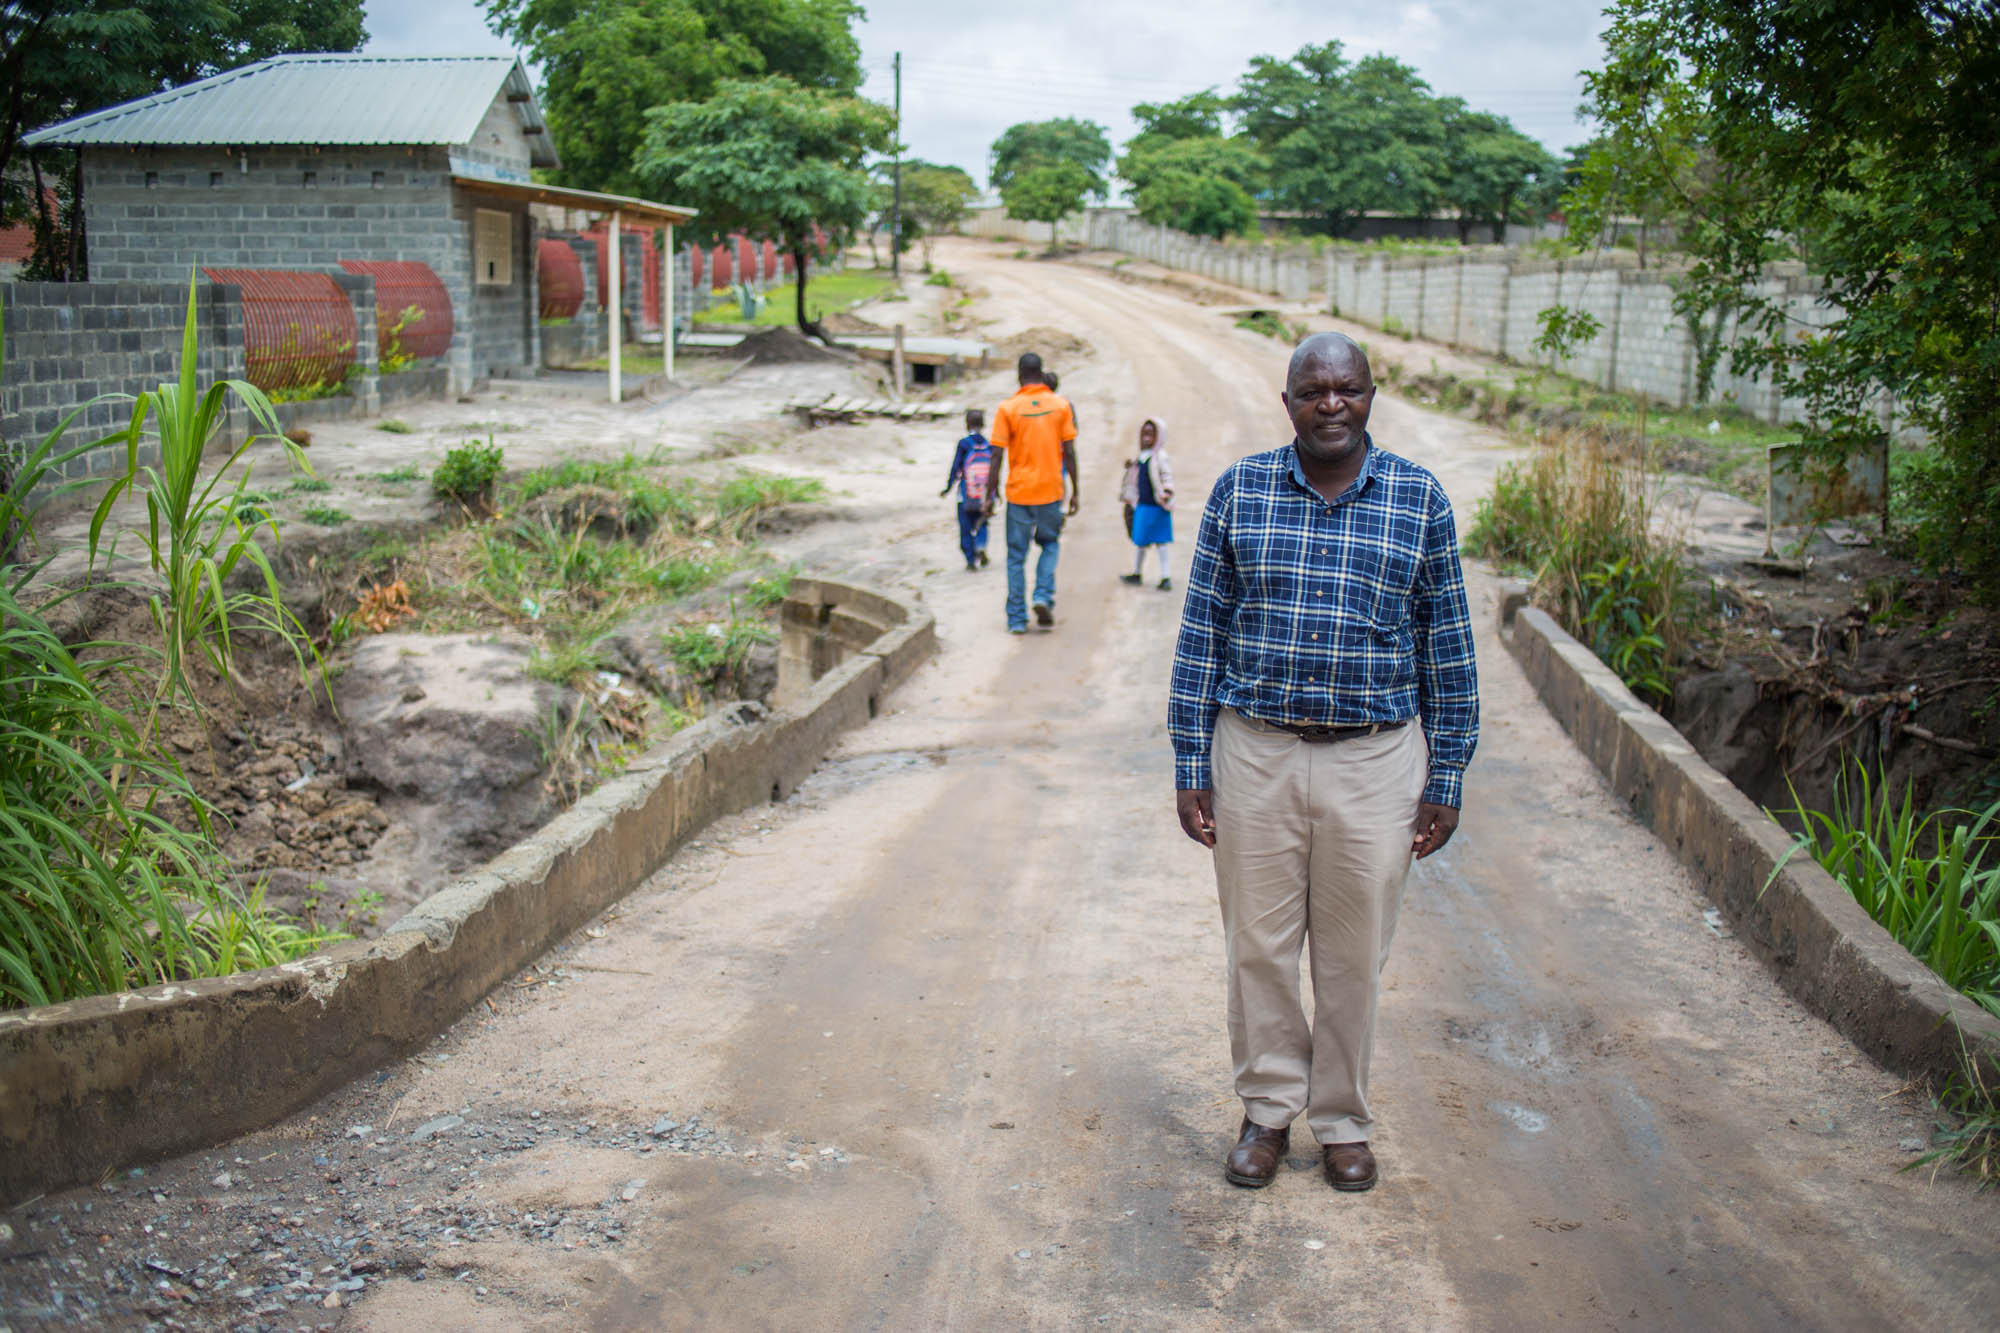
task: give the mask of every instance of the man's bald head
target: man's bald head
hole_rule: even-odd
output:
[[[1355,340],[1340,332],[1322,332],[1310,336],[1300,343],[1294,352],[1289,363],[1286,383],[1288,393],[1306,366],[1323,363],[1342,368],[1355,363],[1372,384],[1372,373],[1365,352]]]

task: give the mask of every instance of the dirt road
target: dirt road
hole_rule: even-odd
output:
[[[310,1233],[377,1253],[345,1303],[266,1304],[273,1326],[335,1322],[347,1329],[1449,1329],[1974,1329],[2000,1299],[1993,1199],[1898,1169],[1925,1128],[1896,1083],[1780,991],[1546,716],[1492,634],[1494,582],[1471,570],[1486,719],[1457,840],[1415,871],[1386,985],[1376,1076],[1383,1183],[1368,1195],[1336,1195],[1320,1181],[1301,1126],[1291,1170],[1262,1193],[1230,1188],[1219,1169],[1240,1113],[1229,1091],[1218,915],[1205,856],[1176,829],[1163,698],[1180,598],[1116,581],[1130,559],[1114,506],[1119,463],[1142,415],[1166,418],[1182,488],[1180,575],[1206,487],[1231,458],[1282,441],[1282,347],[1167,293],[969,241],[940,244],[939,263],[983,289],[992,333],[1052,325],[1088,341],[1096,355],[1055,359],[1084,424],[1085,512],[1065,536],[1056,630],[1015,640],[1004,632],[1000,570],[960,571],[941,485],[950,438],[852,429],[808,435],[796,462],[838,480],[850,518],[791,538],[810,562],[919,591],[939,616],[942,652],[791,801],[724,822],[522,984],[477,1010],[425,1054],[279,1128],[152,1173],[175,1203],[235,1208],[257,1193],[239,1252],[272,1251]],[[1502,438],[1382,395],[1376,438],[1440,473],[1464,516],[1509,449]]]

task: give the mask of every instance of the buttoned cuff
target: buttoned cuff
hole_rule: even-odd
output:
[[[1463,769],[1458,768],[1433,767],[1421,799],[1426,803],[1460,809],[1462,804]]]
[[[1204,754],[1199,756],[1177,756],[1175,766],[1176,790],[1211,790],[1213,785],[1212,772],[1209,756]]]

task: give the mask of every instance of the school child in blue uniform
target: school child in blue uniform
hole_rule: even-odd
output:
[[[992,454],[990,444],[983,435],[984,414],[982,409],[972,408],[965,413],[966,436],[958,442],[947,483],[940,496],[949,495],[954,485],[959,487],[958,518],[960,547],[969,572],[987,565],[988,524],[985,517],[984,506],[991,473]]]
[[[1121,490],[1129,536],[1135,547],[1135,570],[1120,576],[1124,583],[1139,584],[1143,581],[1147,550],[1157,551],[1159,567],[1158,589],[1171,590],[1170,547],[1174,539],[1172,519],[1173,478],[1171,465],[1164,443],[1164,427],[1156,418],[1144,421],[1139,434],[1140,450],[1136,458],[1128,460]]]

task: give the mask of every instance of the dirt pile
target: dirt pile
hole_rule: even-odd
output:
[[[1089,343],[1069,332],[1048,326],[1035,326],[996,342],[995,355],[1005,359],[1013,359],[1030,350],[1041,356],[1045,364],[1053,364],[1090,357],[1095,351]]]
[[[732,349],[734,355],[749,357],[759,364],[786,364],[847,361],[853,359],[850,355],[830,348],[807,337],[792,327],[780,326],[747,336]]]

